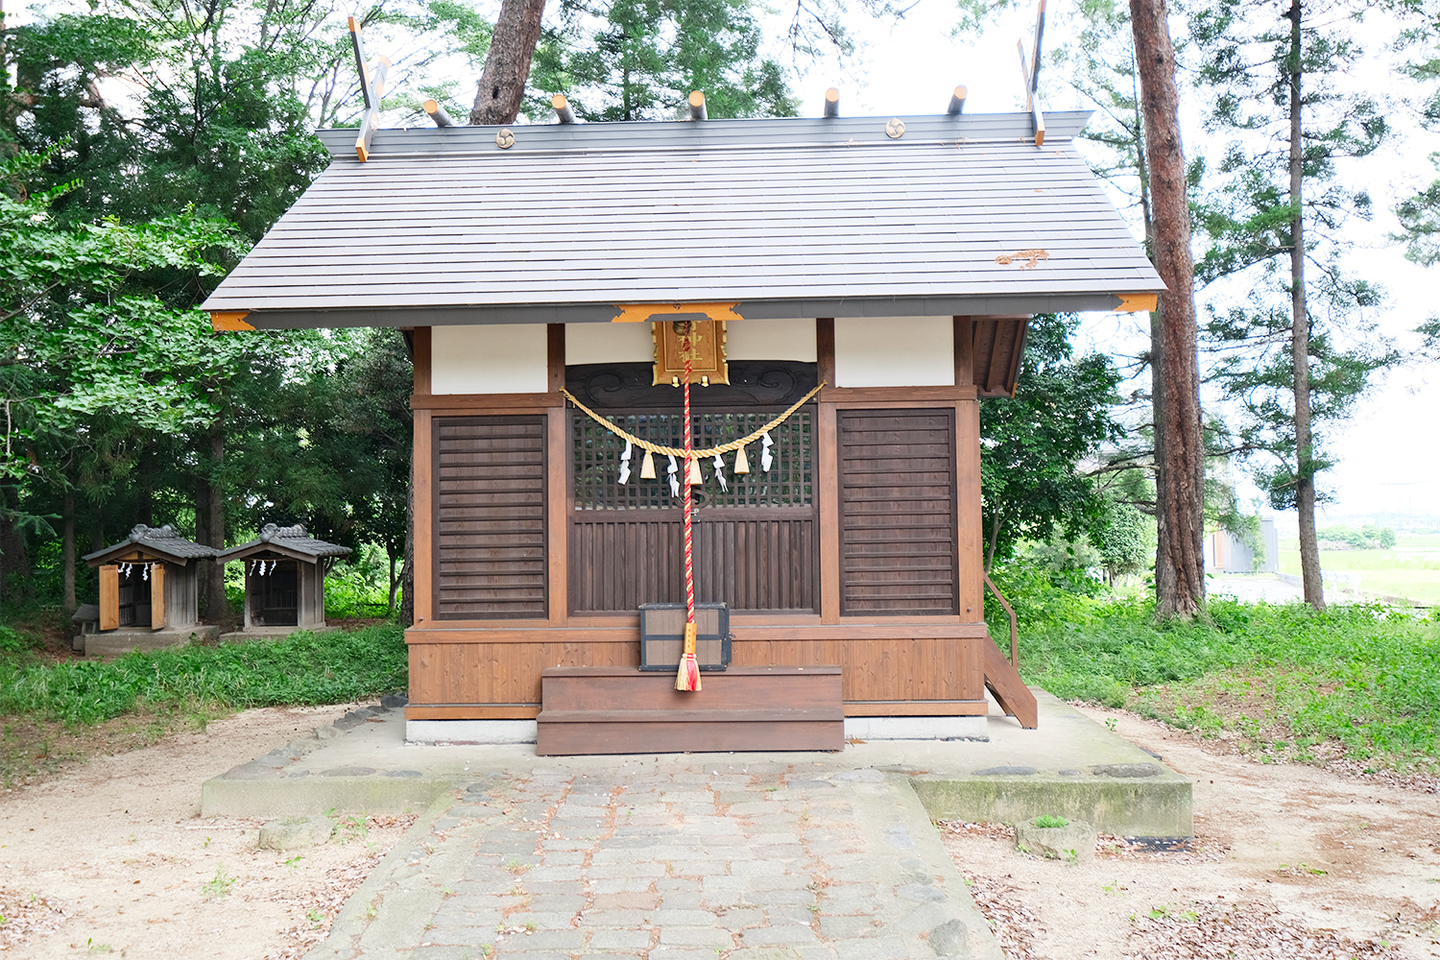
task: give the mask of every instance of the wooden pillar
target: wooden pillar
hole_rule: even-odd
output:
[[[841,591],[839,505],[839,460],[836,405],[826,399],[827,390],[821,390],[818,403],[815,460],[817,474],[815,486],[819,519],[820,583],[820,614],[822,623],[832,624],[840,622],[840,595]],[[817,371],[819,380],[835,387],[835,336],[833,318],[821,318],[816,320]]]
[[[433,618],[433,519],[433,424],[431,411],[427,409],[414,411],[414,444],[412,464],[414,594],[413,605],[415,626],[429,626]],[[417,336],[416,364],[418,381],[420,355]]]
[[[982,622],[984,615],[983,533],[981,519],[981,449],[978,393],[974,385],[973,322],[970,317],[956,317],[954,321],[954,361],[956,386],[961,389],[961,398],[956,402],[957,573],[958,611],[964,622]]]
[[[568,471],[569,455],[569,413],[559,392],[565,383],[565,325],[550,323],[547,327],[547,376],[549,397],[554,403],[547,412],[546,498],[547,502],[547,613],[551,626],[562,626],[568,621],[568,537],[570,525]]]

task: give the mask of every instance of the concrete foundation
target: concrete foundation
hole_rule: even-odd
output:
[[[405,738],[407,743],[431,745],[454,744],[498,745],[503,744],[534,744],[537,739],[537,720],[406,720],[405,725]]]
[[[1092,824],[1102,832],[1135,837],[1173,839],[1193,836],[1191,783],[1147,753],[1043,691],[1036,690],[1040,728],[1028,731],[997,711],[979,718],[913,718],[915,726],[859,728],[871,736],[853,736],[840,753],[707,753],[717,763],[795,765],[836,783],[902,777],[931,818],[1017,823],[1046,813]],[[539,769],[612,771],[617,763],[637,762],[611,756],[547,758],[535,754],[536,721],[405,721],[402,697],[384,705],[357,709],[324,727],[204,784],[201,815],[271,817],[340,810],[378,813],[418,810],[447,791],[486,776],[527,776]],[[974,731],[971,721],[983,725],[983,736],[941,740]],[[893,738],[896,733],[919,734],[929,725],[929,739]],[[964,727],[937,723],[964,720]]]
[[[988,722],[986,716],[930,716],[926,717],[847,717],[844,722],[845,738],[869,741],[922,740],[954,740],[989,741]]]
[[[171,647],[183,646],[195,639],[214,641],[219,637],[219,627],[207,625],[196,625],[185,628],[169,628],[156,631],[145,629],[122,629],[90,634],[81,634],[85,656],[108,657],[118,657],[136,650],[148,651]]]

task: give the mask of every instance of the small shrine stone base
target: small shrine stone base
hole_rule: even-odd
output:
[[[213,641],[219,638],[219,627],[210,625],[193,625],[185,628],[168,628],[160,630],[138,629],[120,629],[98,633],[82,634],[83,652],[86,656],[107,657],[118,657],[136,650],[146,651],[187,645],[194,639]]]

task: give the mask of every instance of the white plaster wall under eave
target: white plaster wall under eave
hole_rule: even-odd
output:
[[[547,327],[543,324],[500,324],[491,325],[436,326],[432,328],[431,390],[433,394],[477,394],[544,393],[548,387],[547,364]]]
[[[812,319],[781,319],[777,320],[748,320],[728,322],[726,326],[727,346],[727,360],[782,360],[813,363],[817,360],[816,321]]]
[[[954,354],[953,317],[900,317],[896,318],[838,318],[834,319],[836,387],[900,387],[954,385]]]
[[[566,345],[565,361],[567,365],[601,363],[630,363],[637,362],[654,363],[654,343],[651,323],[636,323],[574,323],[565,325]]]

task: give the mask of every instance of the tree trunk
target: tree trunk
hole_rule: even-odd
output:
[[[15,522],[19,506],[6,492],[4,488],[0,488],[0,601],[10,604],[21,605],[32,599],[32,574],[25,535]]]
[[[387,614],[393,614],[395,610],[396,599],[400,586],[400,580],[397,575],[401,558],[387,548],[387,556],[389,569]]]
[[[498,124],[514,122],[520,109],[533,55],[540,33],[545,0],[503,0],[470,116],[470,124]]]
[[[75,499],[72,491],[67,491],[63,498],[62,554],[64,605],[67,612],[72,613],[78,608],[76,589],[76,554]]]
[[[1156,569],[1157,615],[1190,617],[1199,612],[1204,601],[1203,534],[1204,459],[1199,399],[1198,334],[1193,294],[1193,261],[1185,163],[1179,123],[1174,51],[1168,28],[1165,0],[1131,0],[1130,4],[1150,175],[1150,193],[1154,217],[1154,266],[1168,289],[1160,295],[1158,317],[1151,320],[1159,335],[1152,343],[1152,357],[1157,385],[1157,526],[1159,533]]]
[[[210,428],[208,439],[208,460],[197,485],[196,508],[196,542],[220,549],[225,547],[224,485],[221,478],[225,448],[224,422],[218,422]],[[199,575],[199,595],[205,617],[212,623],[224,615],[226,608],[224,585],[224,564],[212,562]]]
[[[1308,368],[1309,323],[1304,274],[1302,101],[1301,96],[1301,0],[1295,0],[1285,15],[1291,22],[1289,55],[1287,59],[1290,116],[1289,197],[1293,213],[1291,223],[1291,281],[1292,315],[1291,336],[1296,454],[1296,508],[1298,513],[1300,552],[1304,601],[1317,610],[1325,610],[1325,603],[1319,558],[1315,514],[1316,495],[1314,477]]]

